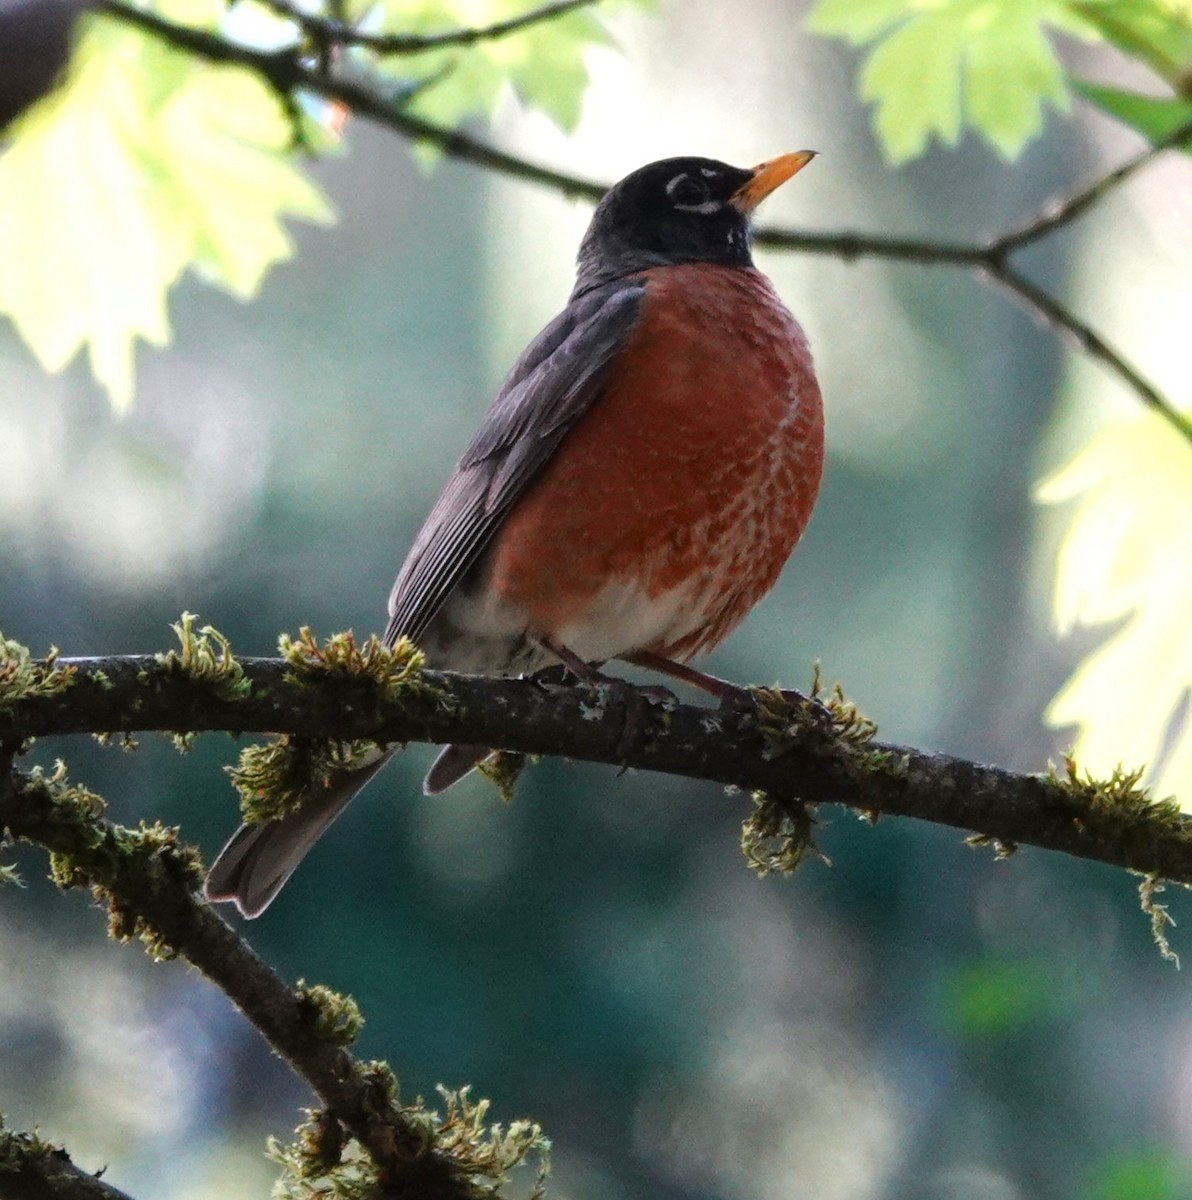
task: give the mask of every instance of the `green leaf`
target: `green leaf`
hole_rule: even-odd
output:
[[[1120,764],[1158,768],[1147,781],[1157,795],[1177,794],[1187,807],[1192,801],[1192,720],[1177,720],[1188,704],[1192,638],[1192,559],[1181,550],[1188,545],[1187,515],[1192,509],[1192,472],[1188,447],[1162,420],[1147,416],[1112,424],[1039,487],[1038,499],[1044,503],[1071,503],[1069,523],[1058,554],[1053,602],[1054,619],[1061,633],[1077,627],[1103,627],[1112,632],[1083,661],[1049,706],[1045,717],[1052,726],[1079,726],[1072,753],[1081,766],[1095,775],[1108,775]]]
[[[1184,0],[1080,0],[1072,5],[1106,40],[1130,57],[1140,59],[1176,90],[1192,98],[1192,1]]]
[[[584,58],[591,47],[612,45],[611,38],[598,13],[584,7],[532,25],[514,34],[469,45],[387,60],[384,68],[405,78],[430,78],[442,72],[442,78],[417,96],[410,107],[419,115],[440,125],[453,126],[468,116],[490,114],[506,88],[510,86],[523,104],[543,112],[568,133],[577,125],[589,76]],[[518,16],[541,5],[519,0],[386,0],[381,9],[381,27],[426,34],[487,25]]]
[[[872,40],[884,30],[910,16],[916,6],[909,0],[821,0],[807,17],[806,26],[809,31],[822,36],[840,36],[854,45],[860,45]]]
[[[831,0],[820,0],[807,22],[813,32],[874,46],[862,66],[860,97],[875,104],[875,130],[886,155],[896,163],[923,155],[933,137],[953,146],[967,127],[979,131],[1004,157],[1011,158],[1042,131],[1045,106],[1067,109],[1069,101],[1063,72],[1047,35],[1048,28],[1086,35],[1089,27],[1060,0]]]
[[[1153,144],[1158,143],[1192,120],[1192,102],[1171,98],[1154,97],[1097,85],[1082,81],[1073,81],[1073,86],[1084,98],[1141,134]],[[1192,153],[1192,145],[1183,146],[1185,153]]]
[[[14,127],[12,144],[0,157],[0,305],[47,370],[59,370],[86,346],[94,374],[119,410],[131,403],[136,340],[162,345],[169,339],[167,293],[188,266],[243,299],[254,294],[269,266],[291,255],[293,247],[279,220],[287,214],[325,222],[331,214],[319,191],[289,164],[290,122],[269,87],[244,71],[202,63],[116,21],[92,17],[80,39],[67,85],[30,112]],[[216,0],[177,0],[170,15],[200,26],[214,24],[221,10]]]

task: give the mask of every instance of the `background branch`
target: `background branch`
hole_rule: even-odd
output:
[[[756,245],[829,255],[852,261],[862,257],[969,268],[1001,284],[1014,298],[1107,369],[1192,446],[1192,419],[1185,414],[1101,335],[1052,293],[1027,279],[1008,263],[1013,253],[1070,224],[1166,150],[1192,141],[1192,123],[1187,123],[1147,149],[1011,231],[982,243],[955,243],[848,232],[825,234],[762,226],[755,231]],[[345,105],[349,110],[417,142],[432,144],[447,156],[546,187],[567,196],[598,200],[607,185],[547,167],[498,149],[470,135],[425,121],[406,109],[401,100],[387,97],[375,82],[305,63],[298,47],[268,53],[170,21],[119,0],[96,0],[95,10],[133,24],[189,53],[256,71],[274,87],[290,108],[294,92],[302,90]],[[515,20],[524,27],[578,7],[581,0],[568,4],[548,4]],[[508,22],[482,30],[458,31],[445,37],[475,41],[514,32],[514,23]],[[342,44],[366,45],[359,34],[325,21],[319,35]],[[273,0],[272,8],[299,19],[287,0]],[[380,46],[404,44],[404,38],[369,39]]]
[[[65,1150],[44,1141],[37,1136],[8,1130],[0,1122],[0,1196],[5,1200],[130,1200],[126,1193],[106,1183],[98,1175],[87,1172],[73,1163]]]
[[[1172,803],[1152,804],[1129,780],[1099,784],[1019,773],[900,745],[858,740],[852,730],[828,730],[821,721],[765,692],[762,706],[726,712],[678,703],[627,740],[624,697],[566,686],[425,672],[391,698],[370,678],[293,682],[291,664],[276,659],[240,659],[248,694],[227,699],[212,681],[193,678],[175,664],[147,656],[65,660],[77,670],[74,685],[59,694],[21,699],[0,710],[0,740],[89,732],[189,731],[287,732],[305,737],[477,743],[523,753],[553,755],[655,771],[765,792],[798,813],[800,803],[839,803],[869,816],[909,816],[962,829],[994,842],[1037,846],[1192,885],[1192,826]]]
[[[446,48],[473,46],[478,42],[498,40],[552,20],[578,9],[593,5],[598,0],[556,0],[542,5],[518,16],[485,26],[458,29],[436,34],[417,35],[409,34],[381,35],[364,33],[344,23],[327,19],[304,11],[288,0],[262,0],[263,4],[276,14],[297,24],[321,46],[357,47],[381,56],[406,56]]]
[[[193,852],[178,844],[172,832],[158,827],[132,832],[101,819],[94,801],[81,803],[42,778],[6,768],[0,774],[0,828],[43,847],[62,860],[55,867],[55,879],[92,887],[110,908],[112,930],[119,937],[141,936],[157,956],[183,956],[228,996],[271,1046],[314,1091],[332,1117],[363,1147],[378,1169],[382,1195],[399,1195],[410,1200],[471,1200],[479,1195],[461,1165],[437,1150],[427,1127],[399,1106],[388,1068],[358,1062],[345,1049],[360,1021],[353,1007],[354,1021],[338,1021],[326,1001],[345,1003],[330,993],[288,986],[197,893],[202,873]],[[76,1194],[103,1198],[103,1192]]]

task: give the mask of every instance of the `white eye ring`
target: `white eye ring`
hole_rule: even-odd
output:
[[[672,199],[673,206],[680,211],[695,213],[701,215],[709,215],[718,211],[723,207],[723,203],[710,197],[706,185],[701,181],[683,172],[671,179],[666,186],[667,196]],[[674,199],[675,195],[684,185],[705,198],[693,203],[684,203]]]

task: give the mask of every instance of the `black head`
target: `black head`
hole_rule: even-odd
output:
[[[699,262],[750,266],[749,219],[758,203],[810,161],[815,152],[805,151],[776,158],[751,169],[737,168],[715,160],[692,157],[674,158],[651,163],[628,175],[607,192],[598,205],[580,248],[576,294],[599,284],[654,266]]]

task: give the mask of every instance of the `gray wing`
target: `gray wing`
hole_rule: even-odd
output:
[[[646,285],[639,281],[618,281],[593,290],[576,299],[536,337],[512,369],[413,544],[391,592],[386,640],[390,645],[402,635],[418,640],[455,586],[478,561],[515,501],[522,496],[565,436],[597,400],[611,364],[638,318]]]

